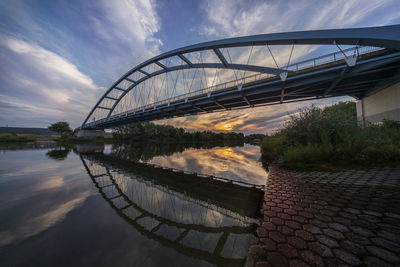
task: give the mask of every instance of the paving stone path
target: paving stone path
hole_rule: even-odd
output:
[[[257,241],[250,249],[250,265],[263,266],[379,266],[400,266],[400,167],[388,167],[365,170],[349,170],[337,172],[299,172],[283,170],[277,166],[272,166],[267,180],[264,200],[261,210],[263,221],[257,230]]]

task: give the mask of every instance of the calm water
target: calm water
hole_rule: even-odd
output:
[[[259,147],[247,145],[240,147],[185,148],[178,145],[158,146],[150,145],[131,147],[93,146],[79,146],[72,148],[32,148],[0,151],[0,266],[189,266],[242,266],[245,262],[248,248],[252,241],[255,228],[255,219],[257,208],[262,192],[256,189],[188,173],[193,172],[227,178],[254,184],[265,184],[266,173],[258,161]]]

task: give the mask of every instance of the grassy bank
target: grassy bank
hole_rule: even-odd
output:
[[[4,144],[8,144],[12,143],[15,144],[19,143],[40,142],[51,142],[68,143],[72,144],[79,143],[88,143],[92,142],[96,143],[109,142],[113,142],[113,137],[110,135],[106,135],[105,137],[87,138],[81,137],[77,137],[67,134],[59,136],[57,135],[46,135],[24,134],[0,134],[0,143]]]
[[[261,146],[262,158],[265,163],[271,163],[277,161],[282,161],[289,166],[303,165],[305,164],[319,166],[350,165],[349,166],[359,165],[398,164],[400,161],[400,123],[393,121],[385,121],[380,125],[370,125],[364,128],[360,127],[357,123],[355,103],[351,102],[341,103],[322,109],[315,107],[308,108],[300,111],[298,115],[292,116],[283,129],[274,135],[265,137]]]
[[[29,142],[33,142],[39,139],[43,139],[46,137],[51,138],[50,136],[44,135],[23,134],[22,134],[0,134],[0,142],[7,143],[12,143]]]

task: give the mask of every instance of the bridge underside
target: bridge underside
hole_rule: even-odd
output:
[[[126,124],[156,120],[221,111],[300,101],[329,97],[342,96],[351,96],[359,99],[369,95],[375,91],[400,81],[400,53],[395,51],[382,50],[360,56],[355,66],[351,67],[343,60],[293,73],[289,73],[287,79],[283,81],[277,77],[261,80],[255,82],[244,84],[240,87],[233,87],[207,94],[203,94],[177,101],[134,112],[115,115],[85,126],[86,129],[101,129],[117,127]]]

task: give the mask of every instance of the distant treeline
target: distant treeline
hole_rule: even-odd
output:
[[[234,142],[239,141],[243,142],[245,137],[244,137],[243,133],[228,132],[230,133],[218,133],[207,131],[186,132],[183,128],[177,128],[167,125],[159,125],[149,122],[137,123],[124,126],[113,132],[113,136],[115,141],[120,142],[129,143],[141,141],[152,142],[162,142],[166,143],[171,142],[182,142],[186,143],[207,142],[211,141],[222,142]]]
[[[244,142],[247,143],[255,145],[259,145],[261,144],[263,140],[266,135],[262,134],[251,134],[246,136],[245,135]]]
[[[57,135],[57,133],[46,128],[37,128],[19,127],[0,127],[0,134],[24,134],[47,135]]]

